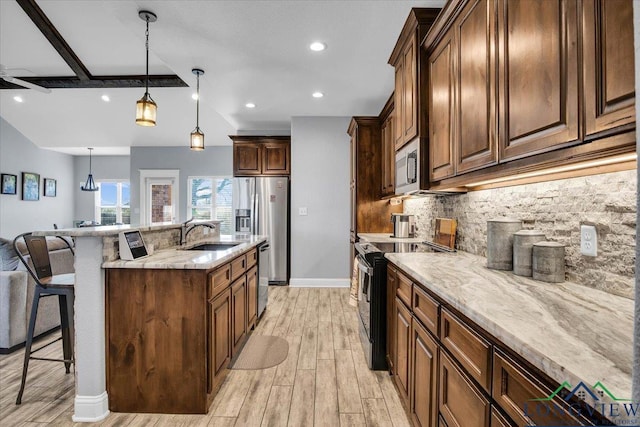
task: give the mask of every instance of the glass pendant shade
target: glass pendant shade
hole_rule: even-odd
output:
[[[156,118],[157,106],[147,91],[141,99],[137,101],[136,108],[136,124],[143,126],[156,126]]]
[[[204,150],[204,133],[197,127],[190,135],[190,149],[196,151],[200,151]]]

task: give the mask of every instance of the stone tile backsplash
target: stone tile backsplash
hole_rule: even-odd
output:
[[[430,196],[404,200],[404,212],[416,215],[417,236],[432,241],[435,217],[448,217],[456,219],[458,223],[456,247],[461,250],[486,257],[486,221],[492,218],[507,216],[523,220],[525,229],[541,229],[545,234],[547,239],[565,244],[566,276],[567,280],[632,299],[634,291],[636,216],[636,193],[637,183],[636,170],[627,171],[532,184],[471,192],[452,196]],[[580,255],[580,228],[582,224],[595,225],[598,235],[598,256],[594,258]]]

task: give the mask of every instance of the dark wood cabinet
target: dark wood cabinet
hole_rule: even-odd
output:
[[[258,274],[257,265],[248,272],[246,276],[247,280],[246,286],[247,292],[247,330],[251,330],[255,325],[257,317],[257,310],[258,288]]]
[[[396,344],[395,335],[395,310],[394,306],[395,302],[396,286],[396,274],[397,270],[391,265],[388,265],[387,270],[387,305],[386,309],[387,329],[387,359],[389,371],[392,375],[395,374],[395,348]]]
[[[392,225],[390,221],[390,214],[403,211],[401,205],[393,206],[386,200],[380,200],[380,191],[382,187],[382,176],[381,171],[382,159],[381,124],[378,117],[353,117],[347,132],[350,136],[351,167],[350,171],[351,181],[350,185],[351,199],[351,244],[357,240],[357,233],[363,232],[368,233],[392,232]]]
[[[554,149],[578,140],[578,98],[577,0],[519,1],[498,0],[498,66],[500,102],[502,110],[501,149],[501,160],[509,160]]]
[[[599,133],[635,123],[635,93],[633,15],[633,7],[632,0],[617,0],[613,2],[606,0],[584,0],[582,5],[584,78],[585,108],[585,132],[588,139],[597,137]]]
[[[209,322],[208,329],[209,333],[208,352],[209,355],[208,360],[209,364],[208,375],[208,393],[211,393],[221,385],[221,381],[223,377],[224,370],[228,365],[231,358],[231,292],[228,288],[215,298],[208,301],[208,316]]]
[[[411,315],[409,310],[400,299],[395,298],[395,317],[394,321],[395,325],[395,377],[396,383],[404,399],[408,399],[410,376],[409,367],[411,348]]]
[[[233,141],[233,172],[234,176],[286,176],[290,175],[290,137],[268,136],[229,136]]]
[[[498,411],[495,407],[491,407],[491,427],[512,427],[512,424],[501,414]]]
[[[410,369],[411,374],[410,389],[410,410],[414,424],[418,426],[427,427],[436,425],[438,413],[437,400],[438,354],[438,344],[416,319],[412,319],[411,332],[411,346]]]
[[[445,352],[441,352],[439,362],[440,369],[439,370],[440,379],[439,388],[439,410],[441,415],[449,426],[468,427],[489,427],[490,423],[490,404],[488,400],[465,374],[454,363]]]
[[[396,151],[405,144],[420,136],[426,138],[426,130],[425,113],[427,106],[426,99],[426,80],[425,65],[426,57],[419,45],[441,9],[413,8],[407,19],[388,62],[395,68],[394,115],[394,138]]]
[[[247,322],[246,315],[246,278],[243,276],[231,285],[231,308],[232,312],[231,323],[232,331],[231,335],[232,339],[232,358],[237,353],[246,335],[246,326]]]
[[[381,142],[382,146],[381,150],[382,154],[381,171],[381,197],[391,196],[395,194],[395,153],[394,128],[394,104],[392,95],[383,109],[379,117],[381,125]]]

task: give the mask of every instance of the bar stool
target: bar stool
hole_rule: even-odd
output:
[[[20,405],[25,386],[28,368],[30,360],[39,360],[63,362],[67,373],[69,373],[71,364],[74,363],[74,289],[75,273],[53,275],[46,238],[42,236],[34,236],[30,233],[25,233],[16,237],[13,242],[14,249],[21,261],[25,266],[35,282],[33,301],[25,346],[25,352],[21,384],[16,403]],[[62,336],[32,351],[32,344],[36,321],[38,306],[40,298],[58,295],[61,324]],[[60,340],[63,340],[63,359],[57,359],[34,357],[33,354]],[[24,257],[18,245],[19,239],[24,239],[33,267],[29,263]],[[73,249],[66,238],[58,237],[65,242],[69,250],[74,253]]]

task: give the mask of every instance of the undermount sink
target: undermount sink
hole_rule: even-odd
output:
[[[186,250],[214,251],[220,251],[230,249],[235,247],[239,245],[238,243],[207,243],[198,245]]]

